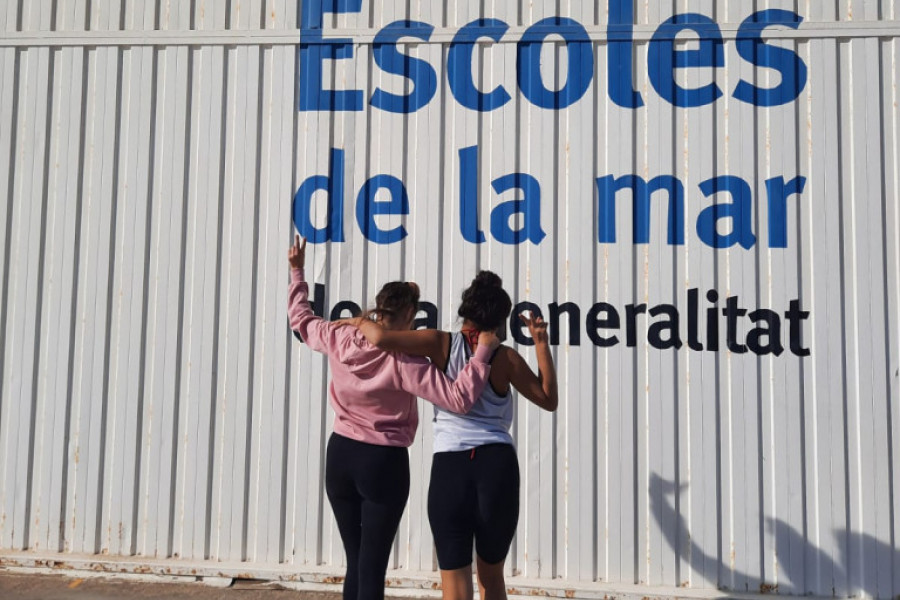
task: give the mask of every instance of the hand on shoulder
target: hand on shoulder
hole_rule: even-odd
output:
[[[481,331],[479,334],[478,344],[481,346],[487,346],[491,352],[495,351],[501,344],[499,337],[493,332]]]

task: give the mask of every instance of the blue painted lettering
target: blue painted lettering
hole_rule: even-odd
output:
[[[618,191],[627,188],[631,188],[633,199],[633,244],[645,244],[650,242],[650,211],[652,194],[658,191],[667,191],[669,200],[668,209],[668,244],[673,245],[684,245],[685,232],[684,185],[673,176],[659,176],[648,182],[636,175],[628,175],[617,179],[610,175],[596,179],[598,194],[598,234],[600,243],[616,243],[615,210],[615,198]]]
[[[530,102],[539,107],[558,110],[572,105],[582,97],[589,87],[593,76],[594,60],[590,39],[583,27],[574,20],[566,18],[547,18],[536,23],[529,28],[518,45],[517,66],[520,88],[523,94]],[[554,29],[559,31],[565,41],[568,52],[568,72],[566,82],[563,88],[557,91],[552,91],[545,86],[541,76],[540,67],[541,50],[545,39]]]
[[[472,75],[472,62],[475,43],[482,38],[488,38],[496,42],[500,40],[508,29],[508,25],[497,19],[480,19],[468,24],[459,30],[449,48],[447,69],[450,90],[455,99],[464,107],[481,112],[487,112],[501,107],[512,99],[504,87],[498,86],[489,93],[483,93],[477,88]]]
[[[673,17],[660,26],[649,45],[649,78],[654,88],[662,98],[677,107],[696,107],[711,104],[724,94],[714,82],[696,89],[687,89],[680,86],[675,82],[674,73],[676,69],[683,68],[721,67],[725,64],[723,43],[720,30],[713,20],[701,14],[684,14]],[[699,47],[695,50],[676,50],[674,41],[680,32],[691,31],[699,35]]]
[[[385,72],[403,77],[412,82],[414,89],[409,94],[401,96],[389,93],[379,88],[375,90],[371,99],[371,105],[386,111],[396,113],[412,113],[427,105],[434,96],[437,88],[437,79],[434,69],[426,61],[400,54],[397,49],[397,41],[403,37],[414,37],[428,42],[434,27],[425,23],[409,21],[398,21],[383,28],[375,37],[373,51],[376,64]]]
[[[803,19],[794,12],[775,9],[759,11],[751,16],[740,26],[736,44],[738,54],[745,60],[756,66],[774,69],[781,73],[781,82],[776,88],[764,89],[746,81],[740,81],[733,96],[741,101],[757,106],[770,107],[786,104],[797,99],[807,83],[807,67],[800,57],[791,50],[765,44],[761,37],[763,30],[772,25],[780,25],[795,29],[799,27]]]
[[[330,155],[329,176],[318,175],[309,177],[303,182],[295,195],[292,210],[294,224],[299,233],[305,237],[312,243],[322,243],[327,241],[344,242],[343,225],[344,185],[344,150],[332,149]],[[316,191],[325,191],[327,199],[326,208],[327,224],[321,228],[316,228],[312,222],[313,202],[313,197]]]
[[[399,242],[407,236],[407,231],[402,225],[389,230],[380,229],[375,222],[376,215],[409,215],[409,202],[407,192],[404,185],[398,178],[388,175],[378,175],[368,180],[363,186],[358,196],[356,208],[357,222],[364,236],[369,240],[379,244],[389,244]],[[382,189],[386,190],[390,195],[390,201],[376,201],[376,193]]]
[[[752,191],[748,183],[739,177],[731,176],[720,176],[700,183],[700,188],[706,197],[711,197],[723,192],[731,195],[733,203],[717,203],[703,210],[697,219],[697,232],[701,240],[708,245],[716,249],[729,248],[738,243],[745,249],[749,249],[755,245],[756,239],[752,229]],[[719,220],[729,217],[732,221],[732,231],[724,235],[720,233],[717,227]]]
[[[325,12],[334,13],[355,13],[361,11],[362,0],[308,0],[302,3],[301,24],[301,39],[298,52],[298,110],[303,111],[360,111],[363,106],[363,93],[359,90],[338,90],[325,89],[323,78],[323,61],[328,60],[348,59],[353,57],[353,41],[348,38],[329,39],[326,44],[322,37],[323,17]]]

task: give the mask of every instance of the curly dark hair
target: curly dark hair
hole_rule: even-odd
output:
[[[503,288],[501,278],[496,274],[490,271],[482,270],[476,276],[470,285],[462,294],[462,300],[458,310],[458,315],[462,318],[471,322],[481,331],[490,331],[498,329],[510,315],[512,304],[510,297]]]
[[[376,307],[372,312],[382,317],[393,318],[401,316],[411,308],[417,308],[420,297],[419,287],[406,282],[398,281],[394,281],[385,284],[376,296]]]

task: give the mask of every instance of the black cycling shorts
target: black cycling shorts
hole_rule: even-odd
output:
[[[442,452],[434,454],[428,500],[428,515],[435,543],[439,565],[442,570],[452,570],[471,565],[473,542],[478,556],[489,565],[505,561],[517,526],[519,511],[519,468],[515,448],[508,444],[488,444],[474,449],[455,452]]]

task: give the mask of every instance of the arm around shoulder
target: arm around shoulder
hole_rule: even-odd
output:
[[[440,363],[443,350],[446,346],[447,333],[439,330],[430,329],[414,330],[388,330],[372,320],[364,320],[357,325],[369,342],[380,349],[391,352],[400,352],[411,355],[427,357],[435,363]]]
[[[476,352],[460,373],[456,380],[452,381],[433,364],[427,362],[421,358],[406,356],[401,359],[401,379],[405,390],[429,401],[442,408],[460,414],[466,414],[475,403],[487,384],[491,370],[490,361],[500,342],[494,334],[483,334]]]

